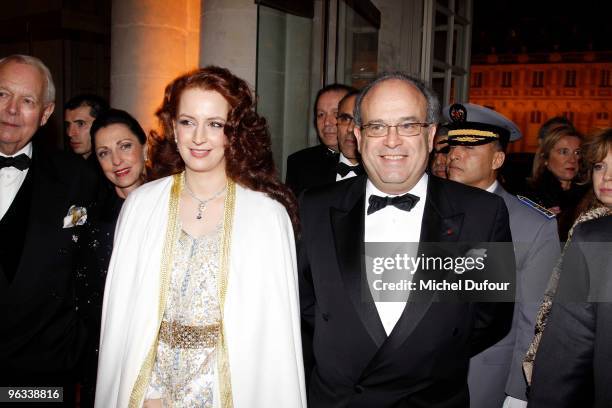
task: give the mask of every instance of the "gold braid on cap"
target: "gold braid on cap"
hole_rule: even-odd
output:
[[[448,136],[471,136],[478,137],[476,136],[484,137],[499,138],[498,134],[491,131],[480,130],[472,129],[457,129],[453,130],[449,130]],[[478,141],[482,139],[476,138],[472,139],[468,138],[455,138],[455,140],[462,141]]]

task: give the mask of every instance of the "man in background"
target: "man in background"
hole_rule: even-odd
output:
[[[320,144],[316,146],[306,148],[290,155],[287,160],[286,184],[292,189],[297,197],[304,189],[334,181],[329,179],[338,162],[338,138],[337,119],[339,102],[345,95],[355,89],[346,85],[340,84],[331,84],[319,90],[315,100],[315,127]]]
[[[449,151],[448,140],[448,127],[445,125],[440,125],[437,130],[434,140],[433,148],[430,159],[430,171],[432,175],[443,178],[447,178],[447,170],[446,165],[447,159],[447,155]]]
[[[338,181],[344,180],[365,173],[360,162],[360,156],[358,151],[357,142],[354,132],[354,120],[353,113],[358,91],[351,91],[341,99],[338,107],[337,122],[338,143],[340,152],[339,159],[332,176],[333,180]]]
[[[549,277],[560,253],[556,221],[554,217],[528,205],[506,191],[497,180],[498,173],[504,162],[508,142],[518,140],[522,135],[514,123],[497,112],[482,106],[468,103],[451,105],[443,110],[449,121],[448,142],[450,146],[448,157],[448,179],[490,192],[502,197],[509,211],[510,225],[515,252],[517,294],[511,330],[505,338],[471,359],[468,380],[471,408],[486,408],[493,407],[522,408],[527,405],[526,384],[522,368],[522,361],[534,334],[535,320]]]
[[[95,155],[91,156],[92,150],[90,129],[93,122],[102,112],[108,109],[108,102],[99,96],[90,94],[81,94],[70,99],[64,106],[64,120],[66,132],[68,137],[71,150],[76,154],[81,156],[86,160],[91,157],[91,160],[95,160]]]

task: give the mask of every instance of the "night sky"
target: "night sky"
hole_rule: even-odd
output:
[[[473,35],[472,54],[477,55],[493,53],[508,54],[558,51],[563,52],[596,50],[594,51],[612,51],[612,1],[599,1],[587,0],[571,2],[564,1],[516,0],[474,0]]]

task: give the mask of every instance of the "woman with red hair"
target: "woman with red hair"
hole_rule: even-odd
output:
[[[157,113],[161,132],[153,134],[152,173],[158,179],[131,193],[122,209],[107,283],[103,314],[96,406],[101,407],[234,407],[306,407],[301,347],[299,306],[293,231],[297,224],[295,199],[287,188],[278,182],[265,121],[255,113],[253,97],[246,83],[223,68],[208,67],[180,76],[167,86],[163,102]]]

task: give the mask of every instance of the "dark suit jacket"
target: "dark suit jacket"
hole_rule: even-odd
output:
[[[309,405],[316,407],[467,407],[469,399],[467,384],[468,359],[502,338],[509,330],[512,318],[513,303],[434,302],[434,292],[413,300],[413,294],[391,334],[387,337],[374,304],[363,289],[364,275],[363,271],[364,203],[366,176],[359,176],[335,184],[306,191],[303,195],[300,204],[302,235],[298,251],[302,316],[309,330],[304,330],[304,345],[313,344],[314,367],[306,367],[309,384]],[[421,232],[421,242],[452,241],[511,241],[507,210],[501,198],[483,191],[430,176]],[[506,245],[506,263],[497,270],[512,283],[514,274],[514,257],[511,246]]]
[[[529,408],[598,407],[612,407],[612,215],[582,223],[575,228],[571,243],[564,255],[558,290],[535,360],[533,378],[529,399]]]
[[[33,150],[32,163],[25,180],[7,213],[0,221],[4,243],[11,239],[12,251],[3,250],[0,265],[0,372],[0,385],[18,384],[27,385],[50,383],[61,384],[74,376],[85,342],[86,334],[75,309],[74,287],[76,251],[80,227],[63,228],[63,219],[72,205],[88,207],[93,198],[97,179],[89,170],[82,159],[65,154],[43,152],[36,143]]]
[[[332,153],[325,145],[322,144],[304,149],[290,155],[287,160],[286,184],[291,188],[297,197],[305,189],[326,184],[336,182],[336,167],[338,163],[339,157],[338,153]]]

